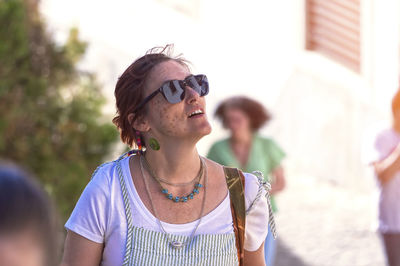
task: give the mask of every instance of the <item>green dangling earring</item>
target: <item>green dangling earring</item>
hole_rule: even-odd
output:
[[[158,141],[154,138],[150,138],[149,140],[149,144],[150,148],[154,150],[158,150],[160,149],[160,145]]]

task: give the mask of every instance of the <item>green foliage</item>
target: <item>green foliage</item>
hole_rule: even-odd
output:
[[[72,29],[68,39],[64,45],[57,45],[45,31],[45,25],[38,14],[37,1],[31,0],[0,0],[0,61],[0,158],[12,160],[29,169],[37,176],[46,189],[54,198],[63,220],[69,215],[94,169],[101,163],[105,154],[109,152],[118,134],[114,126],[101,120],[101,108],[105,100],[102,95],[93,75],[89,73],[83,73],[77,69],[76,65],[85,53],[87,44],[79,40],[78,29]]]

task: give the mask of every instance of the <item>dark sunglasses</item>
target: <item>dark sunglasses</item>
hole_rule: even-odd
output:
[[[167,81],[159,88],[148,96],[135,108],[133,112],[136,112],[144,106],[148,102],[160,92],[168,102],[172,104],[178,103],[182,101],[185,97],[185,92],[186,86],[188,86],[198,93],[200,96],[204,96],[208,94],[209,90],[209,84],[206,75],[199,74],[201,75],[191,75],[187,77],[183,80],[173,80]]]

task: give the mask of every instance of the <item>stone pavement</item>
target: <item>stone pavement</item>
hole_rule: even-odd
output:
[[[373,225],[376,220],[376,197],[370,192],[358,192],[338,186],[327,181],[305,176],[295,176],[288,173],[288,183],[286,189],[277,198],[279,211],[276,218],[278,234],[277,254],[274,266],[385,266],[385,260],[379,236],[376,232]]]

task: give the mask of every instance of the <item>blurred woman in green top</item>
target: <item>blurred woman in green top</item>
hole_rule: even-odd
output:
[[[251,172],[257,170],[262,172],[264,176],[271,184],[271,194],[273,195],[284,189],[285,185],[284,171],[281,163],[285,155],[281,148],[272,139],[261,136],[256,132],[270,120],[271,116],[263,106],[259,102],[243,96],[236,96],[224,100],[216,109],[215,116],[221,120],[224,127],[230,131],[230,137],[219,141],[213,144],[208,153],[207,157],[223,165],[239,168],[246,172]],[[270,232],[269,231],[265,244],[265,259],[268,266],[273,265],[276,244]],[[271,203],[273,211],[277,210],[276,204],[272,196]]]

